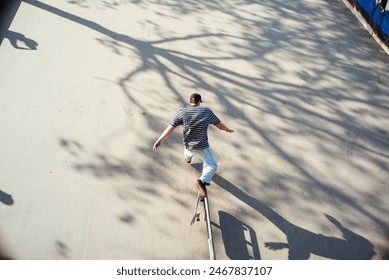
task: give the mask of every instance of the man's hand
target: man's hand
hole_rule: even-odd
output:
[[[153,151],[156,151],[161,144],[161,140],[158,140],[154,143],[153,147]]]
[[[155,143],[154,143],[153,147],[153,151],[156,151],[161,144],[163,139],[164,139],[172,133],[175,128],[176,127],[174,127],[170,125],[162,132],[162,133]]]

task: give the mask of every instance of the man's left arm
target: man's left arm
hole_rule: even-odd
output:
[[[234,133],[234,130],[231,129],[226,126],[221,122],[215,125],[218,129],[225,131],[229,133]]]

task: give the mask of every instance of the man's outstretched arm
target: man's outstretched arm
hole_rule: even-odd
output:
[[[215,125],[218,129],[231,133],[235,133],[233,132],[235,131],[227,127],[222,123],[220,122],[219,124]]]
[[[153,151],[156,151],[157,149],[161,144],[163,139],[164,139],[170,135],[173,131],[176,128],[170,125],[162,132],[162,133],[155,143],[154,143],[153,147]]]

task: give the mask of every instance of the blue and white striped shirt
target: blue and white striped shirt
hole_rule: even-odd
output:
[[[219,118],[214,114],[210,108],[201,106],[189,106],[180,110],[176,113],[174,117],[168,124],[174,127],[181,125],[183,125],[183,142],[184,146],[188,149],[201,150],[209,147],[208,136],[207,131],[209,123],[210,124],[218,125],[221,122]]]

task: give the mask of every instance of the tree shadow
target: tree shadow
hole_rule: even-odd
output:
[[[2,43],[5,36],[6,38],[10,26],[19,8],[21,1],[22,0],[2,0],[0,4],[0,47]]]
[[[238,112],[242,110],[234,104],[240,104],[261,112],[278,117],[288,123],[301,125],[310,130],[319,137],[325,135],[329,138],[347,142],[347,140],[320,125],[322,121],[334,125],[344,127],[352,117],[329,105],[329,111],[333,110],[338,118],[330,117],[311,108],[306,107],[316,99],[322,99],[327,103],[326,99],[333,99],[337,101],[352,101],[362,105],[367,104],[379,109],[388,109],[385,103],[371,102],[352,96],[338,94],[339,88],[324,88],[320,91],[307,86],[270,78],[250,75],[231,68],[218,66],[217,61],[240,60],[255,61],[264,60],[262,67],[270,74],[276,74],[279,67],[275,62],[266,58],[266,54],[277,49],[282,50],[283,46],[302,34],[309,36],[309,40],[313,41],[316,33],[322,29],[309,25],[300,27],[287,34],[291,34],[287,41],[277,26],[272,26],[276,19],[272,19],[263,26],[270,27],[273,32],[265,33],[265,39],[253,33],[244,32],[238,36],[227,32],[210,32],[150,41],[140,40],[126,34],[118,33],[99,24],[41,2],[25,0],[25,2],[105,35],[107,38],[97,39],[100,43],[109,48],[114,52],[120,54],[120,50],[131,50],[139,57],[140,64],[117,81],[112,81],[121,87],[123,92],[130,102],[141,110],[142,114],[147,115],[146,119],[153,128],[156,118],[138,98],[138,93],[132,92],[128,86],[137,76],[148,71],[156,71],[163,79],[166,86],[174,95],[174,99],[183,105],[187,103],[178,89],[175,80],[180,79],[192,83],[194,87],[206,89],[218,97],[229,112]],[[192,41],[200,39],[234,39],[238,41],[247,42],[247,52],[240,54],[234,52],[211,56],[194,55],[175,49],[162,47],[166,43]],[[191,13],[209,9],[219,9],[230,16],[232,12],[216,3],[208,3],[208,1],[196,1],[196,3],[187,3],[165,4],[183,14]],[[383,130],[377,131],[367,128],[351,127],[354,133],[357,128],[358,135],[372,135],[369,140],[376,146],[382,147],[387,145],[386,137],[389,133]],[[243,115],[239,115],[242,119],[273,147],[283,153],[287,162],[294,159],[287,154],[274,144],[271,138],[261,127]],[[281,7],[276,3],[267,3],[271,8],[291,11],[302,10],[306,15],[313,14],[320,16],[319,11],[313,8],[304,9],[301,3],[294,4],[288,3]],[[236,16],[245,30],[260,30],[258,26],[262,23],[259,19],[251,20],[252,14],[245,12]],[[362,72],[366,69],[356,68],[351,64],[343,65],[345,77],[338,78],[351,83],[357,79],[356,71]],[[238,94],[233,94],[226,87],[221,87],[221,83],[225,83],[239,92],[246,91],[258,95],[256,100],[264,106],[255,105]],[[332,74],[328,72],[319,71],[313,74],[303,72],[298,75],[308,83],[317,82],[324,74],[331,78]],[[370,152],[380,157],[389,157],[383,154],[360,141],[352,144],[352,148],[366,149]],[[370,91],[376,87],[376,76],[367,69],[365,75],[367,80],[366,89]],[[308,120],[290,116],[281,112],[282,107],[287,108],[295,112],[299,112],[304,116],[308,116]],[[332,40],[328,40],[329,47],[336,50],[345,48],[343,44],[347,43],[337,39],[336,44]],[[328,53],[324,60],[331,62],[339,60],[333,54]],[[148,6],[155,1],[135,1],[136,5]],[[269,84],[273,86],[273,90],[258,89],[264,84]],[[286,16],[292,20],[298,20],[297,15],[291,12]],[[86,1],[71,1],[70,3],[89,6]],[[257,5],[254,1],[246,0],[241,3],[248,5]],[[281,42],[282,46],[264,44],[273,41]],[[296,97],[296,101],[288,99],[288,95]],[[301,93],[312,91],[309,97]],[[319,37],[317,43],[317,48],[322,43]],[[308,176],[306,171],[299,169]],[[331,11],[337,8],[331,7]],[[222,97],[228,95],[228,99]]]
[[[1,190],[0,191],[0,202],[6,205],[10,206],[14,204],[14,200],[12,196],[12,195],[9,194]]]
[[[12,260],[13,258],[5,249],[2,245],[1,243],[0,245],[0,261],[3,260]],[[1,241],[1,237],[0,239]]]
[[[69,248],[65,243],[60,240],[56,240],[55,242],[55,246],[57,254],[62,258],[66,259],[70,259],[69,253],[70,249]]]
[[[0,251],[0,260],[12,260],[12,258],[8,255],[7,254]]]
[[[299,176],[297,185],[302,182],[306,185],[314,184],[319,187],[313,191],[306,188],[313,199],[321,194],[335,196],[341,201],[382,226],[386,223],[369,210],[354,202],[352,197],[343,191],[341,182],[336,186],[329,184],[315,172],[300,163],[305,160],[312,160],[297,153],[288,142],[282,143],[277,136],[281,134],[295,137],[294,142],[309,136],[318,152],[336,158],[342,145],[347,146],[347,153],[351,154],[356,150],[364,150],[365,158],[379,170],[387,170],[388,154],[388,130],[373,124],[357,123],[364,115],[379,121],[378,111],[386,111],[389,107],[381,94],[380,77],[374,69],[361,63],[366,59],[371,59],[363,44],[367,39],[347,36],[350,26],[344,26],[335,21],[329,23],[325,18],[338,12],[342,8],[330,1],[307,6],[300,2],[271,1],[264,3],[247,0],[240,1],[238,6],[232,8],[229,3],[210,1],[161,2],[152,0],[144,1],[130,1],[146,9],[150,5],[166,6],[181,14],[192,15],[207,10],[219,10],[227,16],[232,16],[242,29],[239,34],[220,29],[211,31],[205,29],[197,34],[174,36],[158,40],[141,40],[127,34],[116,32],[98,23],[38,1],[25,2],[104,35],[96,40],[119,56],[130,50],[136,59],[135,66],[112,82],[119,85],[130,104],[141,112],[150,129],[160,130],[161,116],[149,110],[145,102],[146,93],[136,92],[129,86],[137,78],[148,71],[159,74],[169,93],[152,95],[154,109],[162,111],[166,110],[164,101],[168,99],[180,104],[186,104],[176,80],[185,81],[193,87],[207,90],[219,101],[226,113],[240,123],[244,129],[251,129],[254,133],[245,139],[252,149],[261,141]],[[329,242],[342,246],[342,239],[325,238],[288,223],[265,205],[244,193],[233,185],[234,194],[263,214],[270,215],[269,219],[288,235],[288,244],[267,243],[270,249],[289,247],[291,258],[305,258],[313,252],[317,243]],[[128,164],[120,158],[109,158],[100,154],[94,159],[98,164],[80,164],[73,166],[80,171],[88,171],[99,177],[134,174]],[[216,52],[218,47],[211,44],[203,46],[217,54],[197,55],[163,44],[181,43],[203,39],[227,41],[236,49],[226,52]],[[288,78],[279,79],[279,73],[289,73],[274,57],[281,55],[297,64],[304,59],[312,61],[312,66],[296,74],[297,83]],[[252,73],[225,66],[219,63],[234,60],[250,61],[254,69]],[[241,5],[264,5],[264,9],[274,12],[274,16],[262,17],[249,10],[240,9]],[[276,118],[282,125],[266,128],[254,118],[262,114]],[[353,234],[347,234],[347,229],[338,227],[348,239],[343,248],[351,258],[358,254],[350,249]],[[305,250],[297,242],[305,235],[315,241]],[[356,82],[360,91],[373,93],[369,95],[359,95],[345,89]],[[368,172],[363,164],[352,162],[354,170]],[[279,20],[281,16],[295,23],[291,29]],[[327,252],[323,249],[317,249],[323,255],[343,256],[338,252]],[[89,8],[85,1],[69,1]],[[346,110],[350,103],[357,104],[356,109]],[[159,157],[158,161],[163,167],[168,163]],[[308,20],[301,24],[303,18],[309,19],[313,14],[315,21]],[[293,249],[295,245],[301,248],[296,254]],[[368,240],[365,247],[367,253],[370,247]],[[326,143],[338,143],[335,148]],[[253,113],[250,117],[242,108]],[[339,133],[339,128],[344,129],[345,133]],[[349,47],[358,44],[358,49]],[[286,180],[285,176],[276,180]],[[365,81],[360,82],[361,75]],[[143,136],[140,130],[137,135]]]
[[[276,73],[279,66],[265,56],[276,49],[282,50],[292,40],[303,40],[300,35],[309,36],[308,40],[317,44],[312,51],[322,43],[319,37],[315,43],[313,37],[322,29],[309,25],[292,30],[290,37],[283,38],[284,33],[275,25],[276,19],[272,19],[264,25],[272,30],[262,37],[244,32],[239,36],[223,32],[206,32],[202,33],[151,41],[140,40],[126,34],[118,33],[99,24],[38,1],[24,1],[32,5],[50,12],[107,36],[97,40],[116,53],[129,49],[137,55],[140,61],[139,65],[118,80],[113,82],[119,85],[130,103],[138,107],[145,116],[151,127],[157,129],[155,125],[156,118],[139,98],[139,94],[130,90],[129,84],[139,75],[148,71],[156,71],[163,79],[166,86],[174,96],[170,100],[174,99],[182,104],[186,104],[174,80],[180,79],[189,82],[195,87],[206,89],[218,97],[229,112],[237,112],[241,111],[237,104],[277,117],[288,123],[308,129],[319,138],[325,136],[330,140],[348,142],[347,138],[334,133],[320,124],[324,122],[331,125],[344,127],[357,135],[370,135],[368,141],[374,145],[367,145],[365,141],[356,141],[350,144],[350,148],[366,150],[379,159],[372,159],[382,166],[386,164],[381,158],[388,158],[387,154],[383,153],[371,147],[386,147],[388,132],[383,130],[375,131],[375,127],[346,127],[353,117],[338,109],[327,100],[354,102],[385,110],[389,107],[380,102],[369,102],[364,99],[337,93],[343,90],[335,87],[318,90],[304,85],[264,77],[249,75],[231,68],[218,66],[217,61],[240,60],[254,61],[263,60],[263,68],[271,75]],[[208,56],[194,55],[170,48],[164,48],[163,44],[167,43],[191,41],[199,39],[221,39],[225,40],[230,38],[247,43],[247,51],[243,54],[233,52],[220,55]],[[268,143],[308,178],[312,178],[311,174],[294,164],[294,158],[275,143],[267,132],[251,119],[242,115],[238,117],[256,131]],[[366,69],[357,68],[350,64],[340,66],[344,71],[344,77],[336,77],[349,84],[356,80],[360,71],[365,72],[367,82],[364,86],[369,91],[377,87],[375,75]],[[205,1],[194,3],[167,4],[183,14],[209,9],[219,9],[228,14],[232,13],[215,3],[211,4]],[[249,11],[236,16],[245,30],[260,30],[258,26],[263,23],[258,19],[252,21]],[[330,79],[333,74],[327,69],[310,73],[299,73],[300,78],[308,83],[317,82],[325,75]],[[345,41],[337,39],[336,45],[333,40],[327,40],[328,48],[335,50],[333,54],[328,52],[324,58],[327,62],[338,61],[335,54],[339,49],[344,49]],[[283,3],[286,5],[278,8],[284,10],[303,10],[306,15],[313,14],[320,16],[319,11],[311,7],[307,10],[300,4]],[[310,106],[312,102],[325,104],[334,117],[329,117]],[[231,89],[236,89],[238,93],[244,91],[256,94],[256,102],[251,102],[239,95],[230,93]],[[137,1],[136,5],[146,5],[154,3],[154,1]],[[290,12],[286,17],[298,21],[297,14]],[[264,84],[273,85],[271,90],[260,89]],[[288,115],[287,111],[299,112],[300,117]],[[242,1],[247,5],[255,5],[254,1]],[[281,46],[266,43],[266,42],[280,42]],[[277,3],[267,3],[274,10]],[[221,87],[222,82],[231,88]],[[303,93],[311,91],[309,95]],[[221,98],[227,95],[230,98]],[[333,30],[334,34],[340,33]]]
[[[326,218],[335,226],[338,228],[343,235],[343,239],[324,235],[312,232],[294,224],[285,219],[280,215],[264,203],[257,199],[249,195],[236,186],[216,173],[213,178],[213,182],[220,187],[230,193],[238,199],[255,210],[266,218],[285,234],[287,239],[288,243],[272,242],[265,242],[265,246],[272,250],[288,249],[289,253],[288,258],[292,260],[307,260],[313,254],[326,258],[338,260],[369,260],[375,255],[374,246],[370,241],[363,237],[342,226],[342,224],[332,216],[325,214]],[[201,164],[195,164],[191,165],[197,170],[201,170]]]
[[[32,39],[25,37],[23,34],[15,32],[9,30],[6,34],[5,37],[6,38],[10,41],[11,45],[16,49],[25,50],[37,50],[38,43]]]

